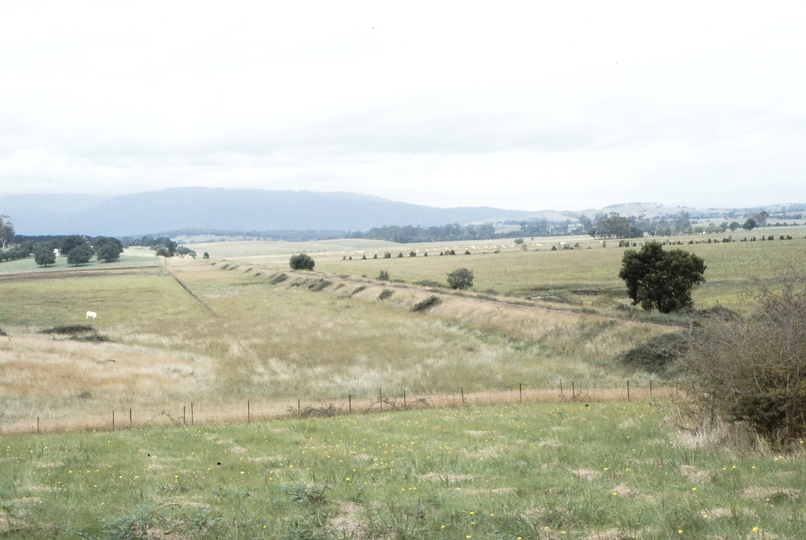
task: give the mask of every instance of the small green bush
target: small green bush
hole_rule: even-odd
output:
[[[466,268],[460,268],[448,274],[447,282],[452,289],[457,289],[464,290],[472,287],[474,276],[472,271]]]
[[[384,281],[388,281],[390,278],[388,271],[384,270],[380,270],[379,274],[377,279],[380,280]]]
[[[290,267],[294,270],[314,270],[315,262],[308,254],[301,253],[291,257],[289,261]]]

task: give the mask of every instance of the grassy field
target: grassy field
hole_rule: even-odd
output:
[[[611,239],[602,248],[602,242],[586,236],[526,239],[527,252],[512,242],[475,242],[406,244],[361,240],[343,240],[313,243],[265,242],[241,242],[193,245],[199,252],[208,251],[213,259],[225,259],[236,264],[259,264],[285,266],[290,253],[306,251],[316,260],[318,270],[330,273],[374,277],[382,270],[389,272],[391,278],[413,283],[427,281],[445,283],[447,274],[459,267],[467,267],[475,272],[474,290],[521,297],[556,297],[567,303],[584,305],[598,309],[616,309],[626,295],[623,282],[617,278],[624,249]],[[763,231],[765,236],[774,236],[775,240],[721,243],[725,235],[674,237],[684,245],[668,247],[690,251],[705,259],[707,284],[694,290],[694,301],[701,307],[709,307],[718,303],[742,311],[746,309],[748,299],[741,297],[745,291],[754,287],[758,281],[769,283],[784,266],[802,261],[806,255],[806,227],[771,227]],[[761,237],[762,231],[744,232],[732,234],[735,239]],[[573,291],[597,291],[596,297],[581,296]],[[440,257],[439,253],[454,250],[458,255]],[[579,249],[562,249],[562,243],[569,247],[579,244]],[[384,252],[389,252],[393,258],[383,259]],[[781,235],[794,238],[780,241]],[[409,256],[413,250],[417,257]]]
[[[0,437],[0,534],[9,538],[97,538],[458,539],[538,539],[803,538],[806,534],[803,503],[806,481],[802,446],[782,455],[757,448],[726,427],[703,434],[671,423],[668,404],[635,404],[575,403],[410,411],[396,414],[351,415],[252,424]]]
[[[322,274],[309,272],[292,273],[286,280],[272,285],[272,277],[253,268],[177,261],[168,268],[128,269],[115,274],[53,279],[32,279],[26,274],[0,282],[5,300],[0,311],[7,337],[0,339],[0,431],[27,431],[38,416],[48,428],[106,425],[111,412],[133,409],[139,421],[164,415],[175,419],[183,407],[195,402],[198,411],[219,411],[215,420],[243,417],[243,405],[250,400],[256,411],[280,403],[356,399],[368,399],[382,388],[388,396],[470,393],[557,387],[560,378],[581,388],[623,387],[629,377],[635,386],[647,386],[650,374],[628,371],[614,359],[617,354],[669,328],[626,320],[508,305],[436,292],[441,301],[425,313],[411,312],[412,306],[436,293],[422,287],[332,276],[323,283]],[[49,328],[82,324],[87,309],[99,313],[89,330],[71,334],[41,333]]]

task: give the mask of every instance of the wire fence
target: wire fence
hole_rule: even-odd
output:
[[[192,401],[171,408],[143,409],[124,408],[85,414],[74,419],[54,414],[0,424],[0,434],[49,433],[71,431],[103,431],[174,426],[199,426],[217,424],[263,422],[288,418],[310,418],[352,414],[385,413],[419,409],[465,407],[469,406],[546,403],[657,401],[675,399],[681,394],[677,385],[652,381],[640,383],[625,381],[623,386],[603,386],[559,380],[557,385],[547,388],[527,388],[522,383],[504,390],[468,391],[460,388],[457,393],[410,393],[405,390],[388,392],[381,388],[373,394],[349,394],[336,398],[325,398],[285,400],[251,400],[207,407],[202,403]]]

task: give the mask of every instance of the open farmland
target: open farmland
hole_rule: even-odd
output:
[[[240,250],[223,259],[208,245],[211,261],[138,256],[139,263],[37,271],[28,259],[0,276],[0,393],[0,533],[13,537],[336,538],[676,538],[685,537],[798,538],[803,536],[803,450],[799,447],[777,456],[736,428],[699,431],[674,416],[673,386],[655,383],[654,400],[648,402],[650,374],[624,368],[617,355],[659,334],[678,331],[679,317],[647,317],[618,303],[625,291],[616,277],[623,248],[522,251],[515,247],[484,254],[376,259],[319,252],[315,272],[290,272],[287,262],[292,249],[258,243],[221,246]],[[770,284],[781,269],[802,259],[806,242],[798,240],[682,245],[707,259],[709,284],[694,293],[699,306],[720,302],[746,312],[749,300],[740,293],[757,279]],[[474,269],[481,292],[456,292],[415,281],[437,282],[459,265]],[[382,268],[401,281],[375,280]],[[626,380],[639,403],[626,403]],[[87,309],[99,313],[96,322],[83,319]]]
[[[367,240],[338,240],[319,242],[243,242],[200,244],[193,247],[200,253],[207,250],[214,259],[223,259],[239,264],[260,264],[285,265],[290,253],[304,251],[316,259],[318,271],[375,278],[382,269],[389,272],[391,278],[411,282],[436,282],[445,284],[446,275],[459,267],[467,267],[475,273],[474,290],[521,297],[555,297],[567,304],[583,305],[597,309],[617,308],[625,293],[624,283],[617,277],[624,248],[618,248],[618,240],[599,241],[587,236],[525,239],[526,252],[511,239],[447,243],[400,244]],[[683,236],[670,239],[683,244],[668,247],[689,251],[706,259],[706,284],[694,289],[694,302],[699,307],[710,307],[717,303],[744,312],[748,301],[740,295],[760,282],[769,284],[782,269],[791,264],[800,264],[806,257],[806,227],[769,227],[762,231],[738,231],[732,234]],[[582,296],[573,292],[595,290],[596,296]],[[760,241],[761,235],[775,237],[774,241]],[[438,256],[453,249],[455,256]],[[563,244],[569,248],[579,243],[579,249],[563,249]],[[736,242],[722,243],[730,235]],[[780,240],[781,236],[791,236],[793,240]],[[386,251],[393,256],[389,259],[383,258]]]
[[[663,408],[647,404],[580,403],[482,407],[278,421],[250,424],[0,437],[0,533],[10,538],[124,538],[409,539],[537,539],[803,538],[806,532],[803,510],[806,473],[803,448],[781,455],[767,451],[749,452],[741,433],[720,429],[705,437],[670,422]]]
[[[636,387],[647,383],[649,375],[630,373],[613,360],[614,355],[670,328],[616,319],[502,304],[438,292],[441,301],[425,313],[411,312],[411,306],[435,294],[422,287],[332,276],[325,282],[318,272],[289,272],[281,282],[256,268],[174,260],[169,268],[148,268],[88,278],[32,279],[26,273],[0,282],[5,301],[1,313],[8,336],[0,339],[3,430],[30,430],[37,416],[47,428],[107,425],[111,411],[133,411],[137,422],[175,419],[193,402],[198,419],[242,418],[247,400],[255,415],[300,401],[344,401],[351,396],[364,400],[383,390],[389,398],[400,398],[404,391],[414,399],[444,393],[512,392],[514,388],[553,388],[561,378],[581,389],[622,388],[628,375]],[[81,324],[87,308],[100,314],[89,330],[70,335],[41,332],[49,329]],[[310,287],[328,285],[317,293]]]
[[[213,243],[200,247],[213,253],[210,261],[179,259],[151,267],[160,260],[141,250],[125,256],[141,261],[139,265],[106,265],[35,273],[32,260],[18,262],[18,271],[0,274],[0,326],[9,336],[0,339],[1,431],[16,432],[34,429],[37,417],[45,430],[109,425],[114,410],[119,422],[141,425],[192,418],[204,422],[275,416],[291,408],[334,406],[364,410],[413,403],[436,403],[439,395],[451,395],[449,403],[510,400],[517,389],[519,399],[538,399],[538,390],[559,398],[561,381],[588,396],[623,399],[628,379],[635,394],[647,388],[652,375],[627,369],[618,360],[618,355],[657,334],[676,330],[675,323],[688,326],[686,318],[650,317],[619,302],[625,292],[616,275],[623,249],[615,248],[492,252],[467,255],[342,260],[344,254],[318,255],[315,272],[290,272],[286,260],[297,244],[237,243],[220,246],[241,255],[218,260]],[[770,283],[780,269],[803,258],[806,241],[797,240],[683,245],[706,258],[708,285],[694,290],[699,308],[719,303],[746,312],[748,299],[740,294],[757,279]],[[456,293],[445,288],[412,284],[417,281],[436,282],[461,264],[474,270],[477,278],[475,289],[507,291],[516,297],[490,293]],[[81,324],[88,309],[100,314],[89,328],[70,333],[41,333],[49,329]],[[381,269],[403,280],[390,282],[373,279]],[[422,312],[411,312],[414,306],[433,297],[435,303]],[[344,240],[338,247],[363,246],[367,241]]]

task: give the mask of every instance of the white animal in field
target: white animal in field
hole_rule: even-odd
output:
[[[97,316],[97,313],[92,311],[87,311],[86,315],[86,319],[90,319],[95,320]]]

